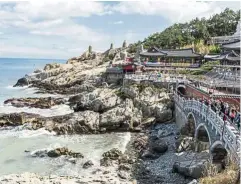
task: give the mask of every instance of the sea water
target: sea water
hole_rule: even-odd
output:
[[[83,163],[88,160],[92,160],[95,164],[92,169],[99,166],[99,161],[103,153],[113,148],[119,148],[123,153],[130,138],[130,133],[118,133],[95,135],[73,135],[57,136],[53,133],[47,131],[43,129],[35,130],[29,130],[24,126],[15,127],[0,128],[0,175],[10,174],[15,173],[32,172],[44,175],[52,174],[61,175],[83,175],[90,174],[91,170],[82,169]],[[0,58],[0,113],[24,112],[35,113],[45,116],[63,115],[73,112],[67,105],[56,106],[49,109],[27,108],[16,108],[10,105],[3,105],[4,100],[15,97],[38,97],[51,96],[48,94],[35,94],[35,89],[24,87],[13,88],[12,86],[16,83],[18,79],[29,73],[32,73],[34,70],[43,68],[45,64],[53,62],[53,60],[43,59],[20,59]],[[64,157],[54,158],[43,157],[43,158],[32,157],[31,154],[35,151],[45,149],[49,150],[55,148],[65,146],[76,152],[80,152],[84,155],[84,159],[79,159],[76,164],[74,164],[68,161]],[[64,60],[54,60],[54,62],[63,63],[66,61]]]

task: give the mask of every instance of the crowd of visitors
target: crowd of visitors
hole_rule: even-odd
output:
[[[212,110],[219,113],[220,117],[221,115],[224,121],[229,121],[231,124],[236,125],[239,130],[240,130],[240,114],[237,109],[233,106],[231,106],[227,103],[222,101],[223,100],[219,100],[209,99],[211,100],[205,99],[200,99],[200,101],[205,103],[206,105],[210,105]]]

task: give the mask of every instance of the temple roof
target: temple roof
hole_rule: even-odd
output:
[[[227,49],[239,50],[240,48],[240,40],[235,42],[229,43],[227,43],[222,45],[222,48]]]
[[[182,49],[159,49],[155,47],[151,47],[147,52],[142,52],[141,51],[140,56],[158,56],[175,57],[200,57],[201,55],[194,52],[192,48]]]
[[[175,49],[171,50],[172,49],[168,50],[164,50],[166,49],[161,50],[161,51],[166,53],[168,55],[166,56],[173,57],[200,57],[201,55],[194,52],[192,48],[188,48],[186,49],[177,49],[173,50]]]
[[[161,52],[154,53],[150,52],[142,52],[141,51],[140,56],[166,56],[166,54]]]

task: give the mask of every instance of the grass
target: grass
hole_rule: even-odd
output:
[[[227,165],[225,170],[220,173],[218,173],[217,169],[211,164],[207,164],[205,172],[206,177],[200,178],[199,183],[202,184],[236,184],[240,183],[240,180],[238,180],[240,176],[239,174],[240,170],[237,164],[229,159],[229,164]]]

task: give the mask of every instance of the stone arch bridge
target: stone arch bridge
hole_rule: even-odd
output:
[[[176,122],[179,128],[186,127],[184,126],[192,120],[193,131],[193,135],[195,139],[196,143],[200,141],[206,142],[208,147],[202,150],[209,150],[210,155],[213,162],[215,162],[215,159],[220,160],[220,153],[223,160],[228,154],[237,161],[239,162],[240,149],[241,141],[239,133],[229,122],[224,122],[222,118],[219,115],[219,114],[213,111],[210,106],[205,105],[205,104],[194,99],[186,99],[182,97],[175,93],[174,96],[175,106],[175,110]],[[202,135],[207,135],[205,140],[205,136]]]

